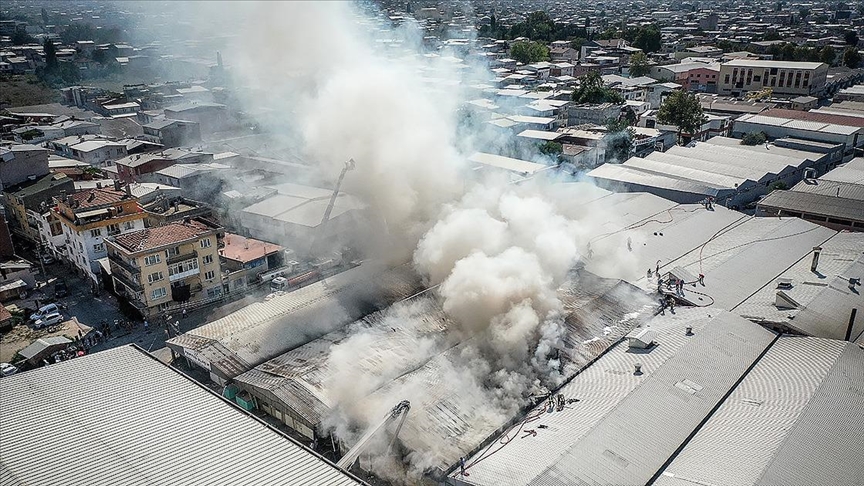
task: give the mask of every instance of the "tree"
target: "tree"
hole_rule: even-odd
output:
[[[824,46],[819,52],[819,60],[824,63],[831,65],[835,62],[836,58],[836,52],[834,48],[830,46]]]
[[[661,36],[659,28],[656,25],[652,24],[645,27],[640,27],[635,36],[633,42],[634,46],[639,48],[646,52],[655,52],[660,50],[661,46]]]
[[[623,97],[615,91],[603,85],[602,78],[598,72],[594,71],[589,72],[579,77],[579,85],[574,91],[572,95],[572,99],[575,103],[580,104],[584,103],[591,104],[614,103],[619,104],[625,103]]]
[[[554,157],[560,160],[560,156],[563,152],[563,148],[562,144],[554,141],[547,141],[539,145],[539,149],[540,153]]]
[[[859,41],[857,33],[853,30],[849,30],[844,33],[844,41],[846,45],[853,46],[857,46]]]
[[[510,57],[521,63],[526,64],[547,60],[549,59],[549,51],[548,47],[541,43],[537,42],[517,42],[511,46],[510,53]]]
[[[803,8],[799,8],[799,16],[801,20],[806,19],[810,14],[810,10],[807,8],[801,7]]]
[[[626,160],[630,157],[633,146],[634,131],[630,126],[626,117],[616,120],[610,120],[607,124],[607,135],[604,139],[606,146],[606,161],[614,163],[620,163]]]
[[[751,146],[760,145],[765,143],[767,139],[763,132],[749,132],[744,135],[740,143],[743,145],[747,145]]]
[[[678,129],[677,136],[680,142],[682,133],[695,134],[706,120],[699,99],[693,94],[680,90],[672,93],[661,105],[658,111],[657,117],[657,121],[662,124],[675,125]]]
[[[51,23],[50,20],[47,10],[43,7],[41,10],[41,16],[43,21],[43,25],[48,25]]]
[[[853,69],[858,68],[861,64],[861,56],[857,48],[851,46],[846,48],[844,52],[843,59],[843,65]]]
[[[56,49],[53,43],[50,39],[46,38],[43,42],[43,50],[45,54],[46,70],[53,74],[54,71],[56,71],[58,63],[56,53]]]
[[[581,48],[588,42],[586,38],[578,37],[570,41],[570,47],[574,49],[574,50],[581,51]]]
[[[31,36],[24,30],[20,29],[16,29],[13,33],[10,39],[12,45],[21,45],[30,44],[36,40]]]
[[[648,62],[647,56],[642,52],[638,52],[632,56],[630,60],[629,72],[632,77],[638,77],[647,75],[650,71],[650,66]]]

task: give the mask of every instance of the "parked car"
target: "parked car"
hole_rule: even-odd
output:
[[[54,283],[54,288],[55,298],[59,298],[64,297],[68,294],[68,288],[65,281],[66,280],[58,279]]]
[[[35,321],[40,319],[47,315],[60,312],[59,305],[52,303],[41,307],[39,310],[30,316],[30,320]]]
[[[0,363],[0,377],[10,376],[18,372],[18,368],[8,363]]]
[[[63,316],[59,313],[54,313],[48,314],[34,322],[33,327],[36,329],[40,329],[48,327],[59,323],[64,320]]]

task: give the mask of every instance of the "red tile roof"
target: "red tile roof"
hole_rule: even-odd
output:
[[[219,250],[219,254],[228,259],[245,263],[282,250],[281,246],[230,233],[226,233],[224,239],[225,247]]]
[[[198,221],[189,222],[178,222],[119,235],[114,238],[115,243],[131,253],[155,249],[195,239],[215,229]]]
[[[78,206],[73,208],[77,211],[102,206],[114,204],[129,198],[125,192],[106,188],[98,188],[94,189],[84,190],[71,195],[74,201],[78,202]]]
[[[864,127],[864,118],[858,117],[806,111],[791,110],[775,108],[760,113],[760,116],[766,116],[780,118],[787,118],[796,120],[817,122],[821,123],[855,127]]]

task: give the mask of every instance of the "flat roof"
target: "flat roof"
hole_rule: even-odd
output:
[[[524,130],[516,136],[520,137],[540,140],[551,141],[555,140],[563,135],[557,132],[552,132],[537,130]]]
[[[723,63],[724,66],[739,67],[756,67],[777,68],[800,69],[804,70],[815,69],[828,66],[824,63],[810,62],[777,61],[773,60],[743,59],[735,59]]]
[[[760,114],[746,114],[736,120],[736,124],[741,123],[750,123],[758,125],[765,125],[790,128],[814,132],[821,132],[842,135],[852,135],[861,130],[861,128],[814,121],[809,121],[778,117],[771,117]]]
[[[466,460],[466,477],[458,469],[449,476],[474,486],[526,484],[557,484],[565,477],[567,484],[646,484],[664,463],[710,413],[774,339],[774,334],[757,325],[726,312],[696,308],[680,308],[677,312],[655,317],[646,326],[655,332],[657,345],[647,349],[631,349],[624,339],[555,393],[564,395],[565,405],[550,412],[548,402],[544,401],[490,444]],[[689,325],[693,327],[692,335],[687,335],[683,329]],[[634,373],[636,363],[642,364],[640,374]]]
[[[842,220],[853,221],[864,221],[864,199],[854,199],[810,192],[805,192],[789,190],[774,191],[758,202],[758,206],[780,209],[784,211],[819,215]]]
[[[309,485],[313,484],[356,485],[362,483],[320,456],[235,406],[135,346],[123,346],[0,379],[0,414],[3,418],[1,481],[5,484],[85,484],[89,485],[148,484],[154,485],[187,484]],[[81,405],[98,400],[98,407]]]
[[[501,169],[526,175],[532,175],[541,171],[550,169],[552,167],[546,165],[503,156],[490,153],[476,152],[467,159],[471,162],[485,166]]]
[[[753,485],[762,484],[792,485],[803,484],[860,485],[864,470],[861,452],[864,448],[864,423],[859,415],[864,406],[864,351],[858,345],[841,341],[783,335],[772,346],[729,397],[662,473],[654,484],[658,486],[685,486],[717,484]]]

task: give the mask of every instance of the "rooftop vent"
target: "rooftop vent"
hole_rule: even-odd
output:
[[[777,288],[780,289],[790,289],[793,287],[792,282],[793,284],[793,279],[789,278],[782,277],[777,279]]]
[[[95,198],[95,193],[91,191],[88,196],[87,199],[88,202],[92,202]]]
[[[687,325],[686,328],[685,335],[690,336],[694,335],[693,334],[693,329],[692,325]]]
[[[629,347],[632,349],[647,349],[653,345],[656,334],[653,330],[646,328],[647,329],[635,330],[626,336],[629,341]]]
[[[642,366],[641,363],[637,362],[638,363],[634,363],[634,375],[638,375],[637,376],[644,374],[643,373],[641,370]]]

